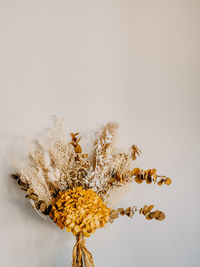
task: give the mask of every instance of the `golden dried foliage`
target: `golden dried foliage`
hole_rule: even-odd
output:
[[[144,207],[139,210],[139,213],[145,215],[145,218],[149,220],[154,219],[158,220],[160,221],[165,219],[165,214],[161,211],[157,210],[152,212],[152,210],[154,207],[154,205],[150,205],[150,206],[145,205]]]
[[[54,201],[51,209],[50,216],[56,223],[61,229],[66,228],[67,231],[73,233],[73,235],[77,235],[80,231],[83,233],[85,237],[89,237],[91,233],[94,233],[96,229],[103,227],[109,220],[110,210],[105,204],[101,198],[91,189],[84,189],[81,187],[77,187],[64,192],[59,192],[58,196]]]
[[[61,121],[55,119],[54,127],[50,130],[48,138],[46,142],[37,142],[29,154],[30,162],[19,164],[18,169],[18,174],[13,176],[22,190],[26,191],[26,198],[30,199],[35,208],[42,214],[50,215],[60,228],[65,228],[75,234],[83,230],[85,237],[104,225],[108,220],[112,222],[121,215],[126,215],[132,218],[134,214],[138,211],[136,207],[120,208],[117,210],[109,210],[105,205],[103,201],[107,201],[112,209],[115,202],[114,194],[117,200],[128,190],[124,190],[130,187],[130,182],[134,180],[140,184],[144,181],[148,184],[155,183],[159,185],[170,185],[172,182],[169,177],[157,175],[157,169],[150,169],[144,170],[139,168],[135,168],[130,171],[131,161],[141,154],[141,150],[136,145],[132,145],[130,153],[120,152],[116,152],[115,145],[119,124],[112,122],[107,123],[96,132],[92,151],[88,154],[84,153],[81,144],[80,146],[81,139],[79,132],[71,133],[71,140],[67,140],[67,134],[64,129]],[[152,213],[153,205],[142,207],[140,214],[146,215],[146,219],[153,219],[162,220],[166,216],[162,212],[157,210]],[[92,215],[91,220],[86,218],[91,213]],[[100,215],[96,210],[100,207]],[[83,215],[79,216],[82,210]],[[80,221],[84,219],[84,224]],[[91,199],[88,199],[89,195]]]
[[[157,210],[153,211],[152,210],[154,207],[154,205],[148,205],[150,206],[145,205],[145,206],[138,210],[136,206],[125,208],[127,209],[119,208],[116,210],[112,210],[110,214],[110,220],[109,220],[111,223],[121,215],[123,216],[125,215],[131,218],[132,218],[135,213],[138,212],[140,213],[138,214],[143,214],[147,220],[155,219],[160,221],[165,219],[165,214],[161,211]]]
[[[167,185],[170,185],[172,183],[171,179],[165,176],[161,176],[157,175],[157,170],[155,169],[150,169],[144,170],[139,168],[135,168],[131,171],[131,175],[135,177],[135,181],[140,184],[144,181],[146,181],[147,184],[151,184],[153,182],[159,184],[157,185],[162,185],[163,183]],[[158,181],[157,180],[158,178],[162,178]]]

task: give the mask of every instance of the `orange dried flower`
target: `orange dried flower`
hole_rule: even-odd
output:
[[[89,237],[91,233],[94,233],[96,229],[103,227],[108,222],[110,215],[111,210],[109,209],[103,201],[97,194],[96,192],[91,189],[84,189],[81,187],[76,187],[67,191],[61,192],[60,191],[57,197],[54,201],[49,215],[60,228],[62,229],[66,228],[67,232],[72,232],[75,236],[81,232],[82,232],[85,237]]]

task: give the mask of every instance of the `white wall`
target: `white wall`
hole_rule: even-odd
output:
[[[80,130],[84,133],[109,120],[117,120],[121,125],[119,145],[125,149],[134,143],[142,148],[143,156],[132,165],[147,168],[156,167],[161,173],[172,177],[174,182],[171,187],[157,187],[153,185],[139,185],[134,183],[131,191],[120,205],[125,207],[129,204],[153,204],[166,212],[168,218],[163,222],[147,221],[139,216],[132,220],[122,217],[110,227],[98,231],[86,241],[88,249],[92,251],[97,267],[147,267],[200,267],[199,234],[199,192],[200,188],[199,169],[200,129],[199,122],[200,78],[200,52],[200,1],[196,0],[136,1],[120,0],[70,0],[57,1],[47,0],[0,0],[0,88],[1,92],[0,103],[0,153],[1,159],[0,178],[0,267],[54,267],[69,266],[74,239],[70,234],[60,230],[42,220],[32,209],[13,182],[8,177],[11,171],[6,159],[11,155],[18,155],[22,153],[19,142],[21,134],[31,137],[50,125],[52,114],[65,118],[69,130]]]

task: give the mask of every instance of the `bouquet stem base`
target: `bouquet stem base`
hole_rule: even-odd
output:
[[[72,267],[95,267],[95,266],[92,255],[86,248],[85,245],[85,239],[83,234],[81,233],[79,233],[76,237],[76,243],[73,249],[73,258]]]

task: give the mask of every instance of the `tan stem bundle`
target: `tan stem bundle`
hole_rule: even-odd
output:
[[[81,233],[79,233],[76,237],[77,242],[76,243],[73,249],[73,262],[72,267],[95,267],[95,266],[92,255],[86,248],[85,245],[85,239],[83,234]]]

